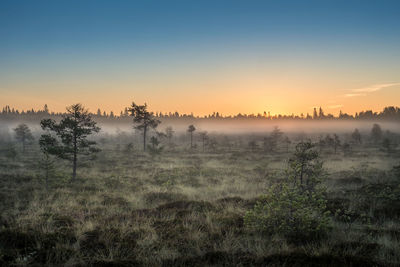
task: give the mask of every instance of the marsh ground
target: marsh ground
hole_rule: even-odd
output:
[[[303,240],[293,243],[278,235],[266,236],[248,229],[244,226],[243,217],[246,211],[252,208],[261,194],[265,193],[267,187],[283,178],[292,149],[287,153],[282,149],[274,153],[266,153],[261,149],[251,150],[245,146],[221,147],[211,151],[202,152],[200,148],[190,149],[183,145],[165,149],[159,154],[145,154],[138,149],[128,150],[125,144],[104,140],[101,144],[102,151],[93,159],[82,162],[78,170],[78,180],[70,183],[70,167],[57,159],[48,190],[44,186],[43,174],[39,162],[41,155],[36,145],[30,146],[27,152],[14,154],[8,145],[2,144],[0,167],[0,261],[1,265],[74,266],[203,266],[207,265],[244,266],[393,266],[400,265],[400,178],[393,167],[399,164],[400,153],[395,151],[389,154],[372,145],[353,146],[351,153],[344,155],[342,151],[335,154],[329,149],[321,153],[326,175],[324,183],[328,189],[328,208],[331,212],[332,229],[323,240]]]

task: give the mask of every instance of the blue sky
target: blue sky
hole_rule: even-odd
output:
[[[169,111],[180,109],[184,112],[194,111],[200,113],[213,112],[212,107],[219,104],[221,110],[227,113],[242,112],[256,112],[265,107],[281,112],[305,112],[312,106],[319,104],[337,106],[342,105],[350,111],[363,107],[358,103],[365,102],[374,108],[391,104],[392,94],[378,103],[357,99],[348,102],[335,99],[344,90],[354,90],[378,84],[396,83],[400,81],[399,63],[400,57],[400,1],[214,1],[0,1],[0,93],[3,97],[2,106],[7,101],[23,108],[44,104],[35,100],[46,97],[56,110],[68,104],[59,99],[86,102],[90,108],[96,108],[95,104],[111,109],[121,108],[128,103],[114,104],[106,102],[108,89],[120,95],[114,102],[129,98],[135,98],[155,104],[155,109]],[[219,97],[229,94],[235,96],[231,102],[217,101],[208,107],[184,106],[179,96],[196,97],[199,90],[204,90],[202,97],[206,100],[214,93]],[[274,88],[306,94],[321,95],[299,105],[289,105],[278,95],[273,94]],[[98,103],[91,102],[89,96],[98,92],[105,100]],[[252,92],[254,97],[242,98],[243,92]],[[169,105],[162,103],[166,95],[172,98]],[[300,82],[298,89],[295,82],[283,84],[285,79]],[[17,96],[27,98],[18,103]],[[74,94],[83,92],[80,98]],[[241,99],[247,103],[235,103]]]

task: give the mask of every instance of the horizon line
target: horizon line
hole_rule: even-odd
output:
[[[371,109],[361,110],[352,114],[340,110],[337,116],[331,113],[326,113],[322,107],[314,107],[313,112],[290,113],[282,114],[278,113],[272,114],[270,111],[266,112],[266,111],[254,113],[243,113],[241,112],[233,114],[225,115],[217,111],[203,115],[195,115],[193,112],[189,113],[180,113],[177,111],[172,112],[148,111],[158,117],[182,117],[205,118],[236,118],[241,116],[245,117],[268,118],[279,118],[281,117],[286,118],[290,117],[295,118],[306,119],[310,117],[313,118],[340,118],[340,116],[345,116],[355,117],[361,113],[372,113],[372,115],[377,115],[384,112],[387,108],[393,108],[397,112],[399,112],[400,108],[399,106],[386,106],[379,111],[375,111]],[[15,114],[20,115],[33,112],[36,114],[42,112],[46,112],[46,106],[47,108],[47,114],[52,115],[61,115],[65,114],[65,111],[62,112],[58,111],[49,111],[47,104],[45,104],[42,109],[36,109],[32,108],[19,110],[8,105],[3,106],[0,112],[0,114]],[[128,107],[127,107],[117,113],[113,111],[107,112],[98,108],[96,112],[92,112],[87,108],[88,112],[93,115],[104,117],[123,117],[130,116],[126,114]]]

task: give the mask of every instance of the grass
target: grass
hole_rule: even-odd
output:
[[[222,266],[396,266],[400,265],[400,181],[390,169],[399,162],[399,153],[386,154],[368,145],[354,149],[350,157],[326,152],[322,154],[327,175],[325,183],[328,188],[328,208],[331,212],[333,229],[324,240],[305,240],[299,244],[292,244],[279,235],[263,236],[246,228],[243,222],[244,213],[253,207],[259,196],[265,192],[267,187],[283,178],[289,154],[282,152],[271,154],[239,147],[204,153],[179,146],[172,151],[167,149],[159,155],[151,156],[136,150],[128,153],[112,141],[102,144],[102,152],[93,160],[86,161],[78,168],[78,180],[72,184],[69,179],[69,166],[60,160],[50,180],[50,189],[46,191],[42,173],[36,162],[40,154],[35,145],[25,154],[18,153],[16,159],[0,153],[0,264],[6,266],[23,266],[27,265],[48,266],[60,265],[73,266],[201,266],[209,265]]]

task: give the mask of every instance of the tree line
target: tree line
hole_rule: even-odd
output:
[[[293,114],[287,115],[279,114],[275,115],[271,115],[270,112],[266,112],[255,114],[241,114],[225,116],[217,112],[203,116],[196,116],[193,114],[181,114],[178,112],[167,112],[169,113],[157,112],[153,113],[154,117],[160,120],[165,119],[199,119],[222,120],[233,120],[250,119],[269,120],[273,121],[280,120],[308,120],[312,121],[325,120],[381,120],[396,121],[400,120],[400,107],[389,106],[384,108],[381,112],[375,112],[371,110],[357,112],[353,115],[340,111],[338,115],[326,114],[321,107],[319,109],[315,108],[312,114],[307,113],[298,115]],[[46,116],[61,117],[67,113],[63,112],[51,112],[47,105],[38,110],[31,109],[26,111],[20,111],[7,105],[0,111],[0,119],[10,120],[23,118],[27,120],[33,120],[42,118]],[[129,120],[131,112],[129,108],[126,108],[118,114],[116,114],[112,111],[108,113],[99,109],[94,113],[90,113],[92,117],[104,120]]]

